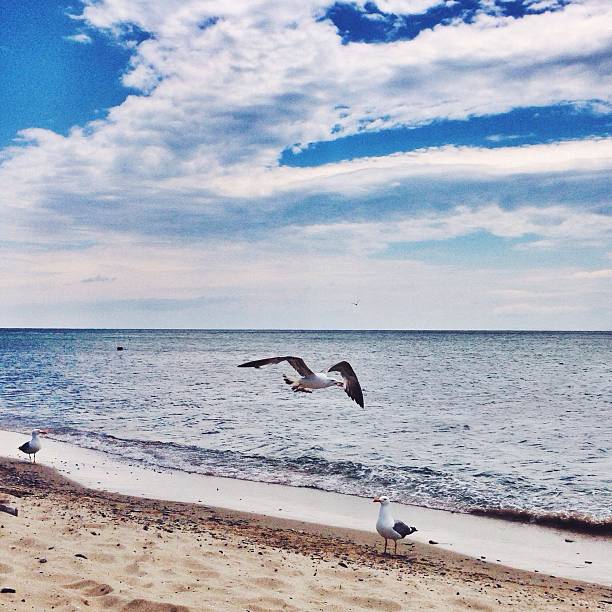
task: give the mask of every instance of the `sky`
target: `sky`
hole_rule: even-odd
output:
[[[270,328],[331,329],[612,329],[612,4],[607,0],[380,0],[376,2],[151,0],[0,0],[0,327]]]

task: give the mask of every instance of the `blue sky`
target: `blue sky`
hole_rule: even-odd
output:
[[[107,109],[122,103],[131,90],[122,85],[121,77],[130,59],[131,51],[125,45],[94,29],[84,27],[79,21],[69,18],[73,4],[44,0],[26,0],[18,2],[2,1],[0,32],[0,106],[3,110],[0,126],[0,146],[7,146],[19,130],[34,127],[46,128],[66,135],[73,125],[84,125],[91,120],[103,118]],[[82,36],[84,42],[74,41],[73,36]]]
[[[612,323],[608,305],[612,296],[612,208],[609,200],[612,159],[612,42],[608,33],[612,7],[603,0],[381,0],[377,2],[263,2],[255,13],[249,3],[161,2],[152,6],[143,0],[103,0],[96,2],[0,2],[0,206],[5,222],[0,230],[0,276],[5,299],[0,307],[0,326],[42,326],[406,328],[609,329]],[[358,295],[360,309],[348,308]]]

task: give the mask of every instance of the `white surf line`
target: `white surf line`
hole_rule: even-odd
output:
[[[100,452],[46,438],[38,457],[39,463],[56,468],[62,474],[87,487],[129,495],[164,500],[195,503],[338,527],[347,527],[374,533],[378,507],[370,499],[303,488],[194,474],[173,470],[155,470]],[[485,557],[487,562],[499,563],[515,568],[612,586],[612,538],[580,534],[555,529],[408,505],[394,504],[395,513],[420,530],[409,539],[425,543],[433,539],[443,548],[476,558]],[[0,455],[24,460],[17,448],[28,435],[0,430]],[[373,491],[373,496],[381,492]]]

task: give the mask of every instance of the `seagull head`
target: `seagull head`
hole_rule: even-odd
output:
[[[330,380],[337,386],[342,387],[344,387],[344,382],[338,380],[332,376],[329,376],[329,372],[332,370],[328,370],[326,374],[325,372],[323,375]]]
[[[379,503],[383,506],[389,505],[390,501],[388,497],[383,495],[384,496],[378,496],[373,499],[373,503]]]

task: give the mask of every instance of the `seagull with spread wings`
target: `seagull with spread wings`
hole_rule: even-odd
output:
[[[284,375],[284,381],[291,386],[294,392],[312,393],[314,389],[322,389],[337,386],[343,387],[347,395],[354,401],[363,408],[364,404],[362,390],[356,375],[350,364],[346,361],[342,361],[332,366],[327,372],[339,372],[343,379],[343,383],[325,375],[328,373],[314,373],[300,357],[285,356],[283,357],[275,357],[247,362],[239,365],[238,367],[248,367],[259,368],[263,366],[280,363],[286,361],[295,369],[300,376],[299,378],[291,378]]]

